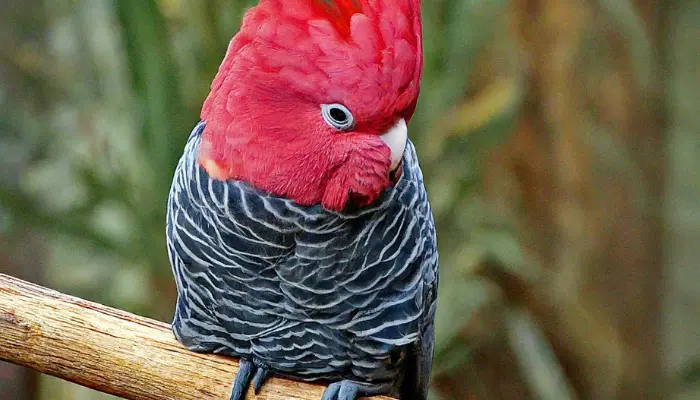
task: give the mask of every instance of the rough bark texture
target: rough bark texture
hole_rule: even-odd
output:
[[[42,269],[44,244],[38,234],[30,229],[22,229],[11,236],[0,232],[0,272],[5,272],[35,282],[40,282]],[[32,400],[38,398],[38,378],[39,374],[30,369],[0,361],[0,399],[23,400]],[[0,184],[3,178],[0,177]]]
[[[193,353],[184,348],[177,342],[166,324],[56,292],[0,273],[0,359],[21,365],[107,393],[134,400],[164,400],[168,399],[189,400],[228,399],[232,382],[238,370],[238,361],[226,357]],[[247,399],[268,400],[315,400],[321,398],[324,387],[282,379],[272,378],[259,395],[248,394]],[[388,400],[388,397],[376,397],[377,400]]]

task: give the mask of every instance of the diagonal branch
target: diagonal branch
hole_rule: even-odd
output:
[[[0,273],[0,359],[24,366],[107,393],[134,400],[192,400],[227,399],[238,367],[237,360],[221,356],[199,354],[188,351],[177,342],[166,324],[50,290]],[[316,400],[321,398],[323,386],[277,378],[272,378],[257,397],[250,393],[245,399],[270,400]],[[378,397],[374,400],[391,400],[386,397]]]

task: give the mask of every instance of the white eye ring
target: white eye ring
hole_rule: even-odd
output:
[[[353,128],[355,122],[352,113],[344,105],[336,103],[331,104],[322,104],[321,107],[322,114],[324,119],[328,125],[338,130],[347,131]]]

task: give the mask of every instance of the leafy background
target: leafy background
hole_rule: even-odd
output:
[[[700,113],[698,107],[700,88],[700,3],[693,0],[634,1],[630,0],[424,0],[426,66],[421,100],[410,130],[420,155],[438,226],[442,273],[432,396],[436,399],[700,399]],[[164,248],[164,206],[172,171],[227,45],[251,0],[6,0],[0,3],[0,270],[66,292],[167,321],[173,311],[174,288]],[[105,395],[0,363],[0,399],[99,399]]]

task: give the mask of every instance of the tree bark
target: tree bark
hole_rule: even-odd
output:
[[[166,324],[53,291],[0,273],[0,359],[24,366],[107,393],[133,400],[191,400],[228,399],[233,380],[238,370],[238,362],[232,358],[194,353],[179,344]],[[250,391],[245,399],[270,400],[320,400],[324,386],[276,378],[272,378],[257,397]],[[387,396],[376,400],[390,400]]]

